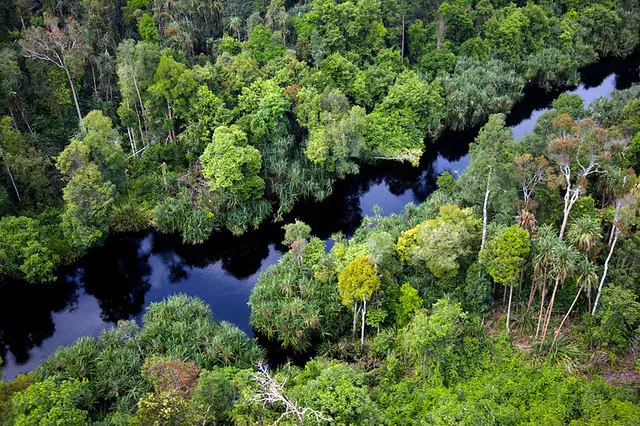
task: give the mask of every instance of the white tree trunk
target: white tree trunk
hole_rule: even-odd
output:
[[[507,333],[510,333],[510,322],[511,306],[512,302],[513,286],[510,286],[509,297],[508,307],[506,325]]]
[[[358,308],[357,301],[354,301],[354,306],[353,308],[354,312],[353,321],[352,334],[355,338],[357,320],[357,316],[359,311]]]
[[[72,80],[72,78],[67,67],[63,66],[62,68],[64,69],[67,75],[72,94],[72,95],[76,109],[76,110],[81,127],[82,125],[82,119],[83,119],[78,100],[76,91],[75,86]]]
[[[363,348],[364,344],[364,335],[365,325],[366,305],[366,299],[363,299],[362,319],[361,334],[361,349]]]
[[[488,204],[490,192],[490,184],[492,173],[492,167],[490,167],[489,172],[487,177],[487,181],[485,194],[483,206],[483,231],[482,236],[481,249],[485,248],[487,231],[488,219],[488,214],[487,212],[488,208]]]
[[[8,164],[5,157],[1,147],[0,148],[0,155],[5,165],[5,167],[9,176],[13,187],[19,202],[21,202],[21,198],[13,177]]]
[[[618,233],[616,232],[613,240],[607,257],[604,266],[603,274],[600,281],[595,301],[593,307],[591,314],[595,315],[597,308],[602,289],[607,275],[609,263],[613,253],[616,244],[618,239]]]

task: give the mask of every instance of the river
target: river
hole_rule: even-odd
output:
[[[2,367],[3,379],[10,380],[20,373],[30,371],[61,346],[71,344],[81,336],[98,335],[103,329],[112,327],[121,319],[140,319],[146,306],[176,293],[183,293],[201,298],[211,306],[215,319],[232,322],[252,336],[247,303],[252,289],[262,271],[279,260],[284,250],[282,224],[266,223],[258,229],[239,237],[224,232],[216,234],[204,244],[195,246],[185,245],[176,237],[150,232],[137,235],[118,235],[109,237],[104,245],[93,250],[76,264],[63,268],[57,281],[47,285],[31,285],[19,282],[0,287],[0,355],[5,361]],[[380,206],[383,214],[402,213],[407,203],[421,203],[434,190],[437,177],[445,170],[455,174],[462,173],[468,165],[467,152],[469,144],[476,136],[478,128],[462,133],[447,132],[427,150],[418,168],[396,163],[382,163],[375,166],[363,166],[359,175],[337,182],[332,195],[322,202],[302,202],[287,216],[288,221],[298,218],[311,225],[313,234],[325,240],[338,231],[349,235],[361,222],[363,215],[371,214],[374,205]],[[596,98],[610,94],[613,90],[627,88],[640,80],[638,73],[639,58],[636,54],[632,60],[605,60],[582,70],[582,82],[579,87],[567,91],[581,95],[587,105]],[[514,108],[507,118],[516,139],[532,130],[537,118],[562,91],[548,93],[538,89],[527,89],[523,98]]]

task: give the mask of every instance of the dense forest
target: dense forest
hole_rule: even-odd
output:
[[[630,55],[638,45],[640,14],[636,1],[531,1],[520,4],[497,0],[439,2],[410,0],[266,2],[199,0],[83,0],[63,1],[11,0],[0,5],[0,131],[2,168],[0,194],[0,275],[35,283],[54,280],[57,265],[72,262],[112,233],[155,228],[161,232],[181,234],[184,242],[197,243],[206,240],[215,230],[228,229],[238,235],[266,220],[282,220],[298,200],[328,197],[336,179],[358,172],[360,165],[385,159],[418,163],[423,152],[444,129],[462,130],[482,125],[492,113],[507,113],[528,86],[549,89],[578,83],[578,68],[602,58]]]
[[[639,54],[640,8],[637,1],[373,0],[252,1],[223,0],[10,0],[0,4],[0,280],[19,280],[35,289],[56,278],[58,267],[76,260],[111,234],[149,229],[179,234],[186,243],[200,243],[222,228],[239,235],[267,220],[283,222],[288,253],[262,274],[250,298],[251,323],[263,346],[230,323],[218,321],[202,301],[180,294],[148,307],[140,324],[126,320],[96,338],[84,338],[60,350],[32,372],[0,384],[0,423],[21,425],[382,424],[640,424],[638,340],[640,335],[640,182],[640,87],[619,91],[586,106],[578,95],[562,94],[538,120],[534,132],[516,140],[504,119],[527,87],[545,91],[578,84],[580,67],[608,58]],[[443,132],[481,128],[469,150],[470,167],[459,178],[445,172],[438,178],[436,191],[421,205],[409,204],[403,214],[368,216],[352,236],[334,235],[328,245],[303,221],[284,221],[298,200],[327,198],[337,180],[379,161],[417,162]]]

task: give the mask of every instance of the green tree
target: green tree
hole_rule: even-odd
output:
[[[375,265],[371,262],[367,256],[359,256],[346,266],[339,275],[338,280],[338,289],[343,305],[350,306],[353,304],[354,315],[353,326],[353,331],[355,335],[356,317],[360,308],[362,311],[361,340],[361,348],[364,344],[364,337],[365,319],[367,307],[367,300],[370,299],[380,286],[380,278],[378,277]],[[357,307],[360,300],[362,303],[361,308]]]
[[[487,245],[479,252],[479,259],[492,277],[495,282],[510,287],[506,327],[508,332],[510,332],[510,318],[513,287],[517,285],[519,277],[523,270],[528,255],[530,251],[530,236],[528,232],[516,225],[512,225],[494,238],[488,241]]]
[[[400,287],[400,294],[396,311],[396,323],[399,327],[403,327],[407,325],[415,312],[423,306],[424,301],[420,297],[417,289],[406,283]]]
[[[156,24],[153,18],[148,13],[144,13],[140,19],[138,26],[138,31],[143,41],[146,41],[156,43],[160,42],[160,38]]]
[[[105,181],[96,164],[91,163],[76,170],[73,176],[62,192],[65,206],[62,216],[62,224],[64,231],[75,250],[77,255],[83,253],[90,247],[106,238],[108,231],[108,218],[112,210],[116,193],[115,187],[111,182]]]
[[[505,192],[512,182],[513,172],[512,152],[510,148],[512,140],[512,130],[505,125],[505,116],[501,114],[496,114],[489,117],[489,121],[483,126],[469,150],[470,166],[461,181],[461,186],[464,190],[465,198],[473,201],[475,205],[482,204],[483,220],[481,249],[485,246],[487,235],[487,228],[489,220],[489,208],[492,200],[491,195],[496,193]],[[502,206],[500,210],[513,209],[516,201],[507,199],[512,205]],[[482,202],[478,199],[483,196]]]
[[[83,396],[88,385],[87,381],[70,380],[56,381],[53,377],[44,381],[35,383],[22,392],[14,395],[9,404],[8,411],[11,424],[23,426],[32,425],[59,425],[78,426],[89,422],[88,412],[80,408]]]
[[[431,380],[444,379],[443,372],[447,363],[454,360],[454,353],[462,335],[462,329],[461,322],[466,318],[459,304],[453,302],[448,299],[440,299],[433,306],[430,314],[424,309],[418,310],[411,321],[398,335],[400,352],[419,372],[424,377],[431,376]]]
[[[59,256],[46,245],[47,241],[41,237],[42,229],[36,220],[26,217],[5,216],[0,221],[0,273],[18,278],[22,278],[33,283],[51,281],[55,279],[54,271],[60,260]]]
[[[215,131],[211,142],[207,146],[200,159],[202,166],[202,175],[209,180],[209,188],[214,191],[218,190],[231,192],[239,201],[243,201],[261,197],[264,190],[264,180],[258,175],[263,164],[260,152],[248,143],[246,134],[237,125],[218,127]]]

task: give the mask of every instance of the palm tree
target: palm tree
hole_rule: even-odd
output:
[[[563,326],[573,309],[583,289],[587,288],[590,294],[590,289],[596,285],[598,281],[597,270],[597,266],[584,255],[576,266],[575,271],[577,275],[577,280],[578,290],[572,303],[557,329],[551,346],[553,348],[558,338],[560,332]]]
[[[569,241],[576,246],[576,248],[589,258],[591,258],[595,254],[595,250],[602,238],[601,228],[599,222],[588,216],[583,216],[571,222],[567,235]]]
[[[546,317],[542,331],[541,342],[545,341],[546,336],[552,313],[556,295],[559,284],[564,285],[565,281],[574,271],[579,259],[579,253],[573,248],[560,240],[551,248],[551,275],[555,278],[555,282],[554,286],[546,313]]]
[[[241,24],[242,22],[240,18],[236,16],[235,16],[231,18],[229,28],[234,31],[235,31],[237,37],[237,41],[240,42],[240,30]]]

